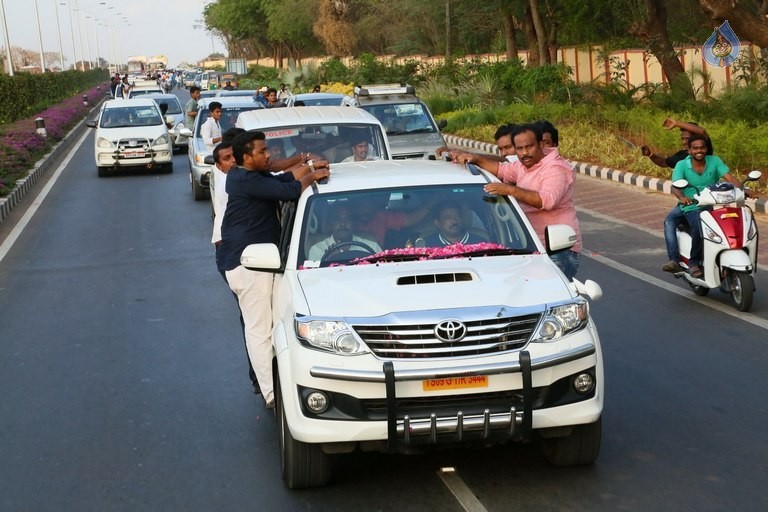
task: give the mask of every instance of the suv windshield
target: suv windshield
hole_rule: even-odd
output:
[[[353,147],[364,142],[368,144],[365,159],[370,160],[389,159],[386,152],[382,130],[378,124],[347,123],[342,124],[306,125],[281,127],[272,129],[266,128],[262,130],[266,135],[268,144],[274,156],[275,148],[282,152],[281,156],[291,156],[301,152],[313,153],[321,155],[331,163],[354,161]]]
[[[427,113],[426,108],[421,102],[413,102],[409,103],[378,105],[361,105],[361,107],[376,117],[382,124],[385,127],[387,135],[399,135],[413,133],[434,133],[438,131],[436,127]]]
[[[480,184],[467,185],[425,186],[347,192],[343,193],[315,195],[309,199],[302,224],[298,266],[305,268],[378,263],[398,261],[521,254],[530,254],[539,250],[519,214],[504,197],[488,196]]]
[[[148,106],[122,107],[105,109],[101,117],[100,123],[100,127],[105,128],[116,128],[132,126],[152,126],[164,124],[159,112],[156,107],[150,105]]]
[[[165,98],[152,98],[160,105],[164,104],[168,106],[166,113],[167,115],[183,114],[180,103],[177,99]]]

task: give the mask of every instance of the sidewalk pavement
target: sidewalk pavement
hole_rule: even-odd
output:
[[[663,238],[663,221],[669,211],[676,203],[676,199],[671,194],[671,182],[667,180],[647,177],[626,172],[572,161],[578,173],[574,200],[577,210],[584,213],[608,216],[648,232],[654,233]],[[498,154],[496,145],[445,135],[448,146],[467,148],[493,154]],[[766,200],[761,198],[757,200],[748,200],[747,204],[754,210],[759,232],[768,237],[768,214],[766,214]],[[758,243],[758,263],[764,267],[768,267],[768,243]]]

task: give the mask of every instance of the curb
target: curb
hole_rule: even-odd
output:
[[[103,100],[97,102],[93,109],[65,135],[63,139],[56,144],[49,153],[46,154],[34,164],[33,168],[28,171],[26,176],[16,181],[15,187],[8,196],[0,198],[0,224],[6,219],[12,210],[26,194],[30,192],[43,175],[48,172],[50,168],[60,155],[70,149],[77,139],[76,135],[78,135],[85,129],[85,122],[90,116],[94,109],[98,108]]]
[[[667,194],[671,194],[672,185],[670,180],[659,178],[655,178],[633,173],[586,163],[568,160],[579,173],[584,175],[613,181],[620,183],[657,191]],[[494,144],[477,141],[447,134],[443,134],[447,144],[481,151],[487,153],[499,155],[498,147]],[[764,198],[757,198],[751,208],[756,212],[765,214],[768,210],[766,208],[768,201]],[[753,200],[747,200],[750,204]]]

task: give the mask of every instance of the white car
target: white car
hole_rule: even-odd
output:
[[[133,82],[129,94],[129,98],[135,98],[142,95],[149,94],[161,94],[166,93],[156,80],[138,80]]]
[[[291,156],[297,153],[305,152],[321,154],[333,165],[352,155],[352,140],[361,136],[369,142],[369,155],[382,159],[391,159],[388,141],[381,123],[373,116],[361,109],[354,109],[337,106],[307,106],[295,108],[275,108],[254,110],[240,114],[235,126],[248,130],[259,130],[265,132],[268,145],[282,145],[284,156]]]
[[[168,125],[169,134],[173,144],[174,151],[188,150],[188,138],[181,135],[180,131],[184,126],[184,110],[177,96],[173,94],[168,94],[152,93],[145,96],[146,98],[153,99],[160,107],[162,112],[163,106],[166,105],[165,117],[173,116],[174,123]]]
[[[172,172],[172,146],[166,123],[172,124],[176,119],[171,115],[164,119],[155,100],[138,98],[126,100],[110,100],[103,103],[96,120],[87,122],[88,126],[96,129],[94,147],[95,161],[99,177],[107,176],[110,172],[120,168],[131,167],[142,167],[148,169],[159,169],[168,173]]]
[[[285,100],[286,106],[291,107],[295,106],[296,101],[301,106],[341,106],[346,96],[340,93],[298,93],[300,94],[291,95]]]
[[[255,244],[245,248],[240,262],[248,268],[274,272],[272,338],[275,356],[275,394],[282,476],[288,488],[323,486],[331,477],[328,456],[360,449],[409,451],[434,445],[468,443],[487,445],[540,438],[545,458],[555,465],[592,464],[600,451],[604,385],[603,362],[599,337],[584,295],[596,300],[602,293],[596,282],[568,281],[546,253],[572,247],[576,236],[568,225],[549,225],[547,247],[540,241],[518,204],[507,196],[488,196],[482,187],[495,178],[487,172],[438,161],[394,160],[333,165],[329,182],[306,188],[298,201],[284,205],[281,218],[284,237],[280,244]],[[436,213],[451,209],[468,243],[443,246]],[[329,243],[335,213],[344,207],[355,223],[352,240]]]

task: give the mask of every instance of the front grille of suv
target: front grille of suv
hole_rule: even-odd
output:
[[[522,316],[501,318],[495,317],[483,320],[467,321],[462,323],[466,328],[466,334],[462,339],[455,341],[443,341],[436,336],[436,327],[440,324],[378,325],[353,325],[354,329],[376,356],[392,359],[416,358],[459,357],[474,355],[489,354],[517,350],[525,346],[530,339],[541,315],[537,313]]]

